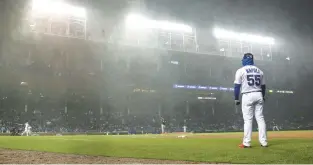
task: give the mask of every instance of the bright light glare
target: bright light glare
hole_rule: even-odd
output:
[[[150,20],[149,20],[146,18],[140,15],[135,14],[131,14],[127,16],[126,20],[126,24],[127,28],[134,29],[143,29],[150,28],[151,24],[150,26]]]
[[[141,15],[137,14],[129,14],[126,19],[126,24],[127,28],[132,29],[159,29],[167,31],[171,31],[188,33],[192,33],[192,29],[190,26],[182,24],[172,23],[167,21],[163,21],[151,20]]]
[[[218,28],[214,28],[213,30],[213,34],[216,38],[221,39],[231,39],[240,41],[253,42],[263,44],[268,44],[272,45],[276,42],[275,41],[273,38],[269,37],[264,37],[256,35],[254,35],[243,33],[238,33]]]
[[[33,0],[32,5],[32,10],[33,14],[48,14],[63,15],[76,16],[74,17],[86,18],[86,11],[84,8],[78,7],[73,6],[60,1],[46,0]]]

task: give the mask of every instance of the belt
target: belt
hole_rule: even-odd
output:
[[[252,92],[247,92],[241,94],[245,94],[257,92],[263,92],[261,91],[250,91]]]

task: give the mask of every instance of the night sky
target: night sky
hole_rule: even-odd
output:
[[[258,29],[258,31],[270,31],[281,35],[287,32],[293,31],[294,33],[309,32],[313,30],[313,12],[312,8],[313,4],[313,0],[156,0],[146,0],[147,7],[152,10],[157,11],[159,16],[165,15],[176,16],[178,20],[184,20],[189,22],[198,26],[205,26],[209,24],[213,21],[222,22],[225,24],[237,24],[237,28],[244,29]]]

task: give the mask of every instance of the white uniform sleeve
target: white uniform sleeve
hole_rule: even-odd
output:
[[[236,71],[234,84],[242,84],[242,74],[241,69],[239,69]]]

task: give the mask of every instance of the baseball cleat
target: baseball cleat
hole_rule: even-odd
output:
[[[268,147],[268,145],[261,145],[261,147],[265,147],[264,148]]]
[[[237,147],[242,148],[251,148],[251,146],[246,146],[243,144],[241,144]]]

